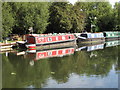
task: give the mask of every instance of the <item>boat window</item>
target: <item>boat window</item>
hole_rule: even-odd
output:
[[[71,39],[71,36],[68,36],[69,39]]]
[[[49,36],[48,41],[52,41],[52,37],[51,39]]]
[[[48,56],[51,56],[52,54],[51,50],[49,53],[48,51]]]
[[[66,51],[64,49],[62,53],[65,54]]]
[[[65,38],[66,37],[62,36],[62,39],[65,40]]]
[[[72,50],[68,50],[68,53],[72,52],[70,51]]]
[[[56,40],[58,40],[58,37],[56,37]]]
[[[87,37],[87,34],[82,34],[79,36],[84,37],[88,38]]]
[[[42,39],[38,39],[41,41],[42,41]]]
[[[40,57],[44,57],[44,54],[40,54],[39,58]]]

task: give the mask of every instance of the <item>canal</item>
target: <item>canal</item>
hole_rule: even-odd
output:
[[[56,57],[50,57],[40,58],[37,53],[30,53],[22,51],[16,51],[6,52],[2,53],[2,87],[5,88],[118,88],[118,75],[120,70],[119,61],[119,57],[118,53],[120,53],[120,46],[118,45],[107,47],[104,46],[102,49],[93,50],[95,49],[90,50],[90,46],[84,49],[77,48],[73,53]],[[43,51],[38,51],[41,52]],[[21,52],[22,54],[19,53]]]

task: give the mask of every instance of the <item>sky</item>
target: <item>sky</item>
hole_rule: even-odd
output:
[[[112,6],[116,3],[114,2],[119,2],[120,0],[109,0],[109,1],[112,5]],[[73,4],[78,0],[67,0],[71,3]]]
[[[113,5],[116,3],[114,2],[119,2],[120,0],[109,0],[109,2]]]

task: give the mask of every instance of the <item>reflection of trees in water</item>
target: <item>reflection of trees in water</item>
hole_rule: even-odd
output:
[[[69,74],[72,73],[72,66],[73,62],[72,64],[71,60],[74,60],[72,56],[71,54],[71,56],[67,56],[60,58],[54,58],[57,60],[52,60],[50,61],[51,71],[55,73],[52,75],[53,80],[54,79],[56,79],[59,83],[62,82],[67,82],[69,77]]]
[[[52,75],[52,78],[58,81],[58,83],[64,83],[68,81],[69,77],[69,76],[71,73],[75,73],[79,74],[84,72],[85,71],[84,68],[86,65],[87,60],[86,55],[86,53],[79,51],[81,52],[75,52],[75,54],[73,55],[67,56],[60,58],[56,58],[56,60],[52,60],[50,61],[51,71],[55,73]]]
[[[117,53],[118,57],[117,58],[117,62],[115,67],[116,71],[120,71],[120,47],[119,45]]]
[[[110,47],[112,48],[107,48],[103,50],[94,51],[90,52],[81,51],[77,52],[75,52],[75,54],[68,57],[59,58],[59,61],[58,59],[54,61],[54,60],[50,62],[52,72],[55,72],[55,74],[51,76],[59,82],[67,82],[69,77],[70,73],[75,73],[81,75],[85,74],[86,76],[90,76],[94,75],[99,77],[103,77],[107,76],[107,75],[112,68],[113,63],[114,64],[116,64],[117,60],[116,58],[118,57],[116,50],[117,52],[118,48],[116,47]],[[93,55],[95,56],[90,57],[91,53],[95,54]]]
[[[7,58],[3,55],[4,59],[3,57],[3,73],[2,72],[3,76],[3,87],[10,88],[24,88],[28,86],[33,85],[33,86],[39,88],[43,86],[40,86],[46,82],[46,79],[48,79],[50,72],[49,64],[48,64],[47,60],[46,60],[35,62],[34,66],[30,66],[29,64],[29,60],[22,58],[24,57],[18,56],[17,55],[17,59],[13,59],[11,58],[16,56],[13,54],[11,54],[9,58]]]
[[[97,56],[94,56],[88,60],[90,60],[90,63],[87,65],[91,66],[87,69],[91,69],[90,70],[89,74],[87,71],[87,74],[92,75],[92,74],[95,75],[93,74],[97,75],[106,76],[111,69],[113,64],[115,64],[117,62],[118,52],[117,53],[118,49],[117,47],[110,47],[112,48],[107,48],[103,50],[96,51],[90,52],[88,52],[89,57],[91,53],[93,53]]]
[[[112,48],[107,48],[103,50],[101,50],[89,52],[82,51],[76,52],[72,55],[62,57],[50,58],[46,59],[42,59],[33,63],[35,64],[32,66],[31,67],[29,58],[25,58],[22,56],[17,56],[17,57],[13,54],[11,53],[9,57],[5,57],[5,55],[3,55],[3,87],[8,87],[6,88],[13,87],[19,87],[23,88],[32,85],[37,88],[44,87],[41,85],[46,85],[48,78],[51,77],[57,81],[59,83],[64,83],[68,81],[71,73],[75,73],[80,75],[84,75],[88,76],[88,77],[93,75],[101,77],[107,76],[107,75],[111,69],[113,64],[116,66],[116,70],[120,70],[118,63],[117,65],[118,57],[118,51],[119,53],[118,47],[110,47]],[[91,55],[92,53],[92,57]]]
[[[13,68],[12,64],[9,64],[9,60],[6,56],[5,58],[5,55],[2,55],[2,87],[7,87],[4,85],[7,85],[8,89],[11,85],[12,87],[13,82],[10,81],[15,80],[15,77],[13,76],[11,76],[11,72],[15,72],[14,68]],[[8,69],[9,69],[9,70],[8,71]],[[10,83],[9,84],[9,82],[10,82]]]

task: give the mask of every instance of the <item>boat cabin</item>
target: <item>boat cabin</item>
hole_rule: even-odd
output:
[[[104,38],[104,37],[103,33],[84,33],[79,36],[83,37],[87,39],[88,38]]]
[[[27,39],[27,44],[34,44],[38,45],[47,44],[56,43],[65,42],[72,41],[76,39],[74,35],[72,34],[61,34],[63,35],[56,34],[58,35],[51,35],[37,36],[28,36]]]

